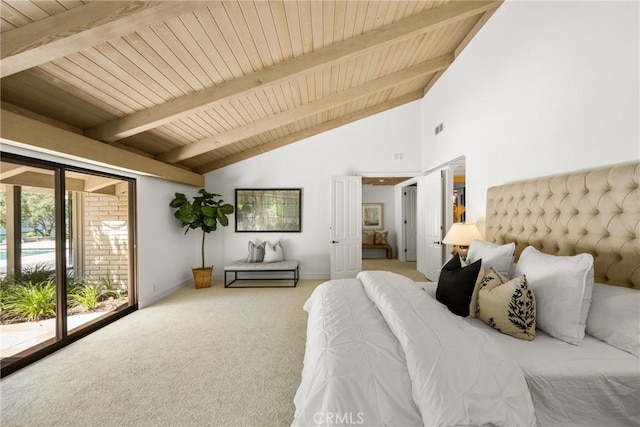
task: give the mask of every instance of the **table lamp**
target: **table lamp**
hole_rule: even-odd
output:
[[[442,241],[442,243],[454,246],[454,252],[457,252],[460,256],[462,260],[466,260],[466,258],[470,244],[473,239],[483,239],[475,224],[471,223],[454,223]]]

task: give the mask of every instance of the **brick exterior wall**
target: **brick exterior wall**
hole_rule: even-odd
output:
[[[111,279],[112,284],[119,287],[128,288],[128,268],[129,264],[128,241],[128,198],[126,194],[112,196],[92,193],[85,193],[83,206],[84,250],[83,264],[84,275],[96,279],[107,276]]]

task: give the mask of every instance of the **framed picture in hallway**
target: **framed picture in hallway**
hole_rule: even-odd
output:
[[[362,208],[362,230],[379,230],[383,229],[383,203],[363,203]]]

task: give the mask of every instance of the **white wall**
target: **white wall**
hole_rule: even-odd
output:
[[[639,104],[639,2],[522,2],[506,1],[422,100],[423,111],[422,170],[428,170],[462,155],[466,155],[467,201],[467,222],[482,221],[485,216],[486,191],[488,187],[518,180],[632,161],[640,159]],[[434,136],[434,127],[444,122],[444,132]]]
[[[326,278],[329,274],[329,204],[331,176],[355,175],[361,172],[380,172],[415,171],[420,169],[420,100],[410,103],[244,161],[210,173],[206,175],[206,187],[210,191],[222,194],[227,201],[234,201],[234,188],[260,188],[299,187],[303,189],[302,233],[236,233],[234,218],[226,229],[216,232],[210,247],[215,252],[214,261],[217,266],[223,266],[227,262],[246,257],[248,240],[282,240],[286,257],[301,260],[300,272],[302,277]],[[393,160],[393,153],[402,153],[405,157],[401,160]],[[218,268],[213,274],[219,276],[223,271]]]
[[[198,190],[191,186],[183,185],[144,176],[137,176],[138,273],[139,283],[139,306],[143,307],[169,294],[177,288],[193,281],[191,268],[201,266],[201,232],[192,229],[185,235],[184,230],[173,216],[173,210],[168,206],[176,191],[191,197]],[[206,261],[210,261],[212,257],[211,251],[205,251]]]
[[[362,185],[362,203],[383,203],[383,231],[388,231],[388,241],[393,249],[393,255],[396,259],[398,254],[397,247],[396,220],[395,197],[394,186],[384,186]],[[386,257],[386,251],[379,249],[367,249],[363,251],[363,258],[382,258]]]

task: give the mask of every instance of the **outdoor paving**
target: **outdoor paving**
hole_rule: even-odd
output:
[[[55,318],[45,320],[32,322],[25,322],[12,324],[0,325],[0,355],[2,358],[11,356],[38,344],[55,337]],[[96,312],[70,316],[67,319],[69,331],[108,313],[109,312]]]

